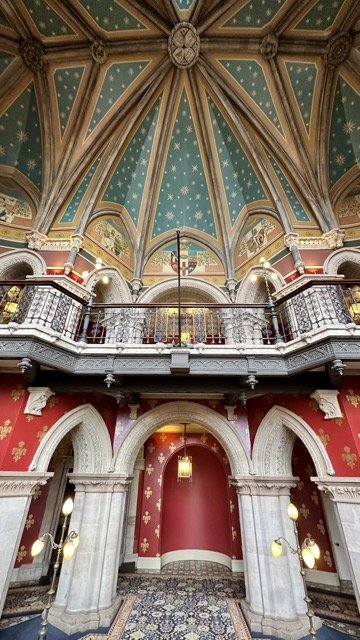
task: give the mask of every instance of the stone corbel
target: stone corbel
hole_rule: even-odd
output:
[[[225,405],[225,409],[227,412],[227,420],[229,421],[233,421],[237,420],[237,415],[235,412],[237,405],[235,404],[233,405]]]
[[[324,418],[327,419],[339,418],[343,417],[342,414],[337,397],[339,393],[337,390],[316,390],[310,397],[315,399],[319,406],[320,410],[324,412]]]
[[[28,245],[28,248],[34,250],[40,250],[47,241],[48,239],[46,235],[35,230],[30,231],[32,232],[26,233],[26,237]]]
[[[42,409],[45,408],[48,398],[56,394],[48,387],[28,387],[29,397],[23,413],[40,416],[42,414]]]
[[[322,234],[322,238],[325,244],[331,249],[335,249],[343,247],[343,243],[345,234],[341,229],[336,228]]]
[[[233,302],[235,302],[236,295],[235,290],[236,284],[237,282],[235,278],[228,278],[225,283],[226,286],[228,290],[230,299]]]
[[[138,415],[138,411],[140,407],[140,404],[128,404],[129,410],[130,408],[130,412],[129,416],[130,420],[136,420]]]

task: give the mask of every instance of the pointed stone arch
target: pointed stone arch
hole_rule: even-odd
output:
[[[360,250],[358,249],[342,248],[335,251],[325,260],[323,268],[324,273],[331,275],[337,275],[340,268],[346,263],[352,263],[355,267],[358,272],[360,269]]]
[[[284,407],[273,406],[262,420],[255,437],[252,456],[254,471],[257,475],[278,477],[283,476],[292,476],[291,458],[296,436],[302,441],[309,453],[314,463],[318,477],[322,477],[335,475],[331,461],[320,439],[309,425],[299,416]]]
[[[216,437],[222,446],[229,460],[232,475],[247,475],[252,473],[251,461],[243,443],[233,428],[226,419],[215,411],[203,405],[187,401],[174,401],[162,405],[150,410],[139,418],[134,424],[122,443],[115,455],[114,464],[115,472],[128,476],[132,475],[136,459],[140,448],[155,430],[167,424],[177,422],[194,422],[204,427]]]
[[[181,279],[181,292],[192,292],[195,299],[202,295],[202,302],[205,296],[208,302],[211,302],[222,304],[228,304],[230,301],[229,297],[217,287],[209,283],[195,278],[183,277]],[[138,303],[143,303],[156,302],[164,295],[171,296],[173,293],[173,300],[176,300],[178,284],[178,282],[176,278],[156,284],[145,291],[138,299]]]
[[[238,289],[235,302],[239,304],[244,303],[253,303],[260,302],[263,300],[259,300],[259,293],[264,282],[264,270],[260,265],[251,268],[242,281]],[[279,291],[286,284],[284,278],[277,270],[270,267],[268,270],[271,274],[276,274],[276,279],[271,281],[275,291]],[[256,275],[256,281],[253,281]]]
[[[117,269],[113,267],[104,267],[93,271],[92,271],[84,281],[84,286],[89,290],[93,289],[97,283],[106,275],[109,279],[109,283],[103,286],[103,295],[105,302],[110,304],[125,303],[131,303],[132,301],[130,290],[122,273]]]
[[[70,432],[74,451],[74,473],[107,473],[111,469],[112,451],[110,436],[106,424],[97,410],[90,404],[84,404],[69,411],[56,422],[42,440],[29,467],[29,471],[46,471],[54,451],[63,438]]]
[[[27,266],[31,269],[33,276],[40,276],[46,274],[46,264],[43,258],[33,251],[26,249],[16,249],[3,253],[0,257],[0,279],[4,279],[7,271],[13,267],[19,268],[21,264]]]

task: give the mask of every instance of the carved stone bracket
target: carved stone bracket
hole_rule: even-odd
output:
[[[237,414],[235,413],[237,404],[232,404],[234,405],[225,405],[225,408],[227,412],[227,420],[230,421],[235,421],[237,418]]]
[[[263,39],[260,47],[260,51],[264,58],[268,60],[274,58],[277,54],[279,41],[277,36],[273,33],[268,33]]]
[[[42,409],[45,408],[48,398],[56,394],[48,387],[28,387],[29,397],[26,405],[24,411],[24,413],[38,416],[42,415]]]
[[[32,496],[38,485],[45,485],[49,479],[53,476],[53,473],[42,473],[42,474],[26,472],[20,472],[12,474],[8,472],[0,472],[0,497],[7,497]]]
[[[324,58],[325,62],[328,66],[337,66],[344,62],[347,58],[350,52],[352,43],[352,36],[348,33],[338,33],[328,41],[324,54]]]
[[[24,63],[30,70],[34,72],[38,72],[43,70],[45,66],[45,61],[43,56],[44,52],[43,46],[40,41],[34,40],[28,41],[23,41],[20,46],[20,52]]]
[[[337,228],[331,230],[328,232],[323,233],[322,238],[325,243],[330,249],[334,249],[341,248],[343,245],[344,238],[346,233]]]
[[[332,501],[337,502],[360,504],[360,478],[340,477],[332,479],[330,478],[322,478],[312,477],[311,480],[315,482],[320,490],[325,492],[331,496]]]
[[[90,48],[91,54],[94,61],[100,64],[103,64],[107,59],[108,54],[107,52],[107,48],[104,42],[103,42],[99,40],[95,40],[92,44]]]
[[[128,404],[128,406],[130,410],[129,416],[130,420],[136,420],[138,415],[138,411],[140,407],[140,404]]]
[[[48,240],[46,235],[35,230],[32,231],[26,234],[26,237],[29,249],[38,250],[40,250],[47,241]]]
[[[342,417],[342,414],[337,397],[339,393],[337,390],[318,390],[311,394],[311,398],[314,398],[318,404],[320,409],[324,412],[325,419],[339,418]]]

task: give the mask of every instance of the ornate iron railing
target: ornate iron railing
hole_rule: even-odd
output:
[[[236,304],[180,305],[180,324],[178,318],[178,307],[161,304],[95,304],[91,296],[87,302],[53,281],[32,280],[28,282],[20,281],[0,282],[0,325],[19,326],[47,329],[54,334],[77,342],[106,345],[133,344],[152,345],[156,344],[177,345],[203,344],[208,345],[268,345],[291,341],[305,336],[325,327],[337,326],[360,325],[360,288],[355,281],[309,282],[277,302],[272,297],[264,304]]]

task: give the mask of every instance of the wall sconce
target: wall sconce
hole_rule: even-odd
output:
[[[178,482],[183,478],[189,479],[190,482],[192,479],[192,456],[188,456],[186,450],[186,422],[184,425],[184,456],[178,456]]]
[[[54,537],[49,533],[45,533],[32,544],[31,553],[33,557],[41,553],[45,545],[46,538],[50,539],[52,549],[57,549],[56,560],[54,566],[52,579],[50,587],[47,593],[48,599],[42,614],[42,619],[38,634],[38,640],[46,640],[47,633],[48,619],[49,612],[56,592],[55,583],[60,563],[61,553],[65,559],[69,560],[72,558],[79,542],[79,535],[74,531],[70,531],[65,538],[65,532],[68,518],[73,509],[73,502],[70,497],[64,503],[62,510],[63,515],[65,516],[63,524],[59,543],[55,543]]]
[[[305,579],[305,569],[304,565],[309,568],[313,569],[316,559],[320,559],[320,549],[313,538],[306,537],[300,546],[297,524],[298,515],[298,510],[294,504],[290,503],[287,510],[289,518],[293,521],[294,532],[296,540],[296,549],[283,537],[279,537],[273,540],[271,544],[271,552],[273,557],[277,558],[282,554],[284,541],[289,548],[291,553],[297,555],[298,557],[305,595],[304,600],[307,607],[307,615],[309,619],[309,629],[312,640],[317,640],[316,631],[313,624],[314,611],[311,608],[311,600],[308,595],[307,587]]]

